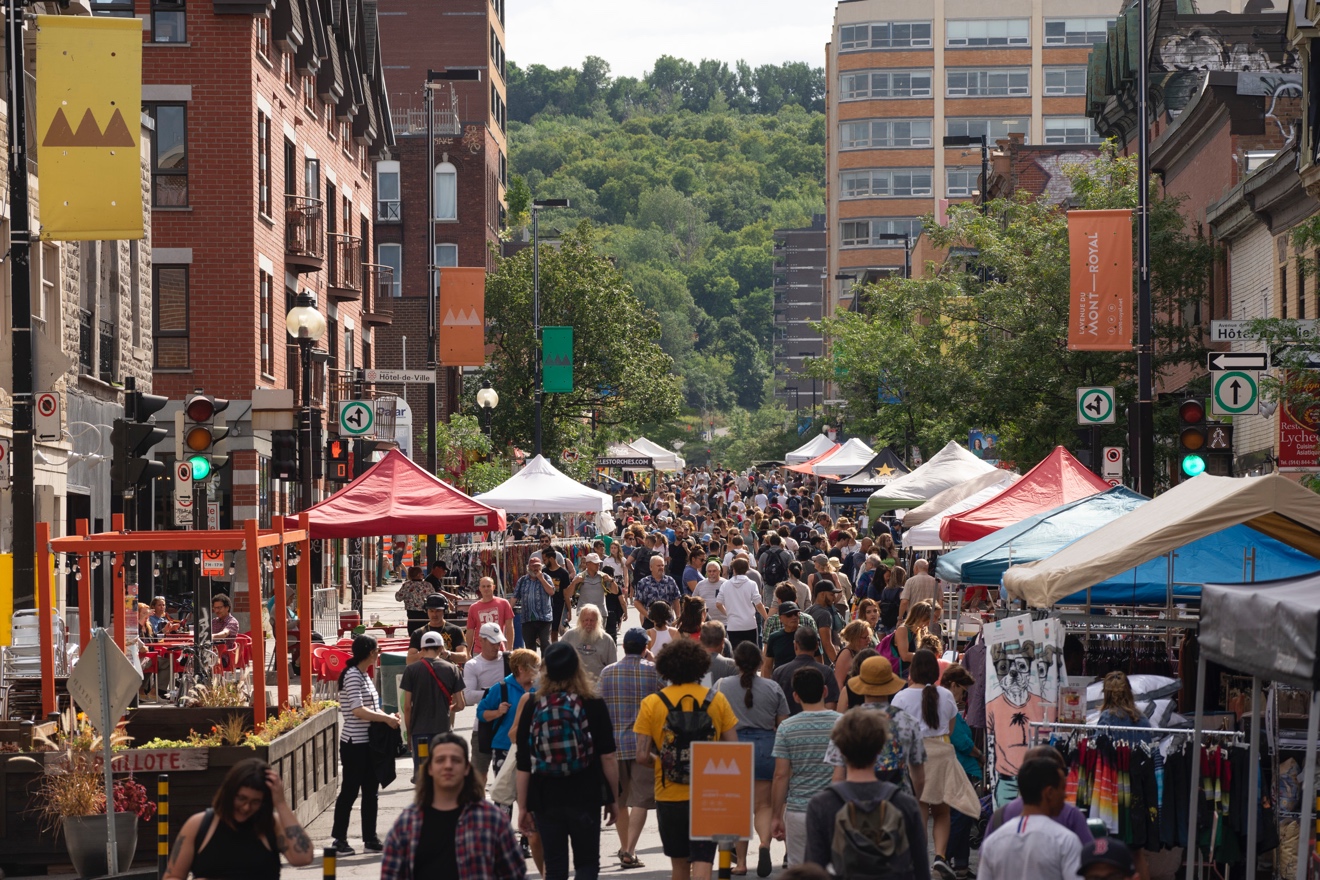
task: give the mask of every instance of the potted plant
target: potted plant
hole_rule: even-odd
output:
[[[112,816],[108,819],[103,770],[99,760],[103,743],[80,713],[60,732],[45,741],[54,754],[48,755],[48,771],[39,784],[36,807],[50,831],[62,831],[69,856],[80,878],[98,877],[108,873],[106,846],[109,831],[108,820],[115,823],[119,867],[122,871],[131,865],[137,842],[138,822],[151,820],[157,807],[148,797],[146,788],[132,777],[115,781],[113,787]],[[112,748],[125,746],[128,738],[118,731],[112,735]]]

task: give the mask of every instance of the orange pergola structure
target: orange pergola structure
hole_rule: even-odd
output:
[[[310,533],[305,512],[296,518],[279,519],[275,529],[261,530],[256,520],[246,520],[240,529],[124,532],[122,515],[114,515],[111,532],[89,534],[87,520],[78,521],[75,535],[51,539],[49,522],[36,523],[38,559],[37,603],[41,632],[49,635],[55,606],[52,590],[52,553],[77,554],[84,577],[79,580],[80,644],[91,643],[91,555],[99,553],[115,553],[113,576],[113,638],[123,649],[126,624],[124,562],[129,553],[159,551],[246,551],[250,603],[254,721],[259,725],[267,719],[265,641],[261,621],[261,548],[276,548],[283,563],[286,545],[301,545],[301,561],[297,568],[297,597],[302,699],[310,699],[313,690],[311,564]],[[279,706],[288,705],[289,683],[286,567],[280,563],[274,567],[274,609],[272,624],[275,644]],[[44,634],[41,643],[42,697],[43,715],[57,711],[53,641]]]

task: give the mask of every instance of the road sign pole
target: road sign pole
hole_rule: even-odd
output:
[[[108,676],[102,674],[100,684],[100,695],[102,726],[101,735],[103,751],[104,782],[107,808],[106,814],[107,824],[107,862],[110,875],[118,874],[119,870],[117,848],[117,836],[114,809],[112,735],[117,719],[111,715],[110,686]],[[108,645],[111,639],[105,629],[98,629],[94,637],[97,644],[98,655],[102,671],[109,669]]]

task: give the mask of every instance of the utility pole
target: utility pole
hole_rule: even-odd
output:
[[[1139,266],[1137,308],[1138,341],[1137,354],[1138,379],[1136,472],[1137,492],[1152,498],[1155,492],[1153,402],[1154,398],[1153,353],[1153,307],[1150,279],[1148,78],[1149,71],[1148,16],[1148,0],[1137,0],[1138,16],[1137,127],[1138,189],[1138,254]]]
[[[31,240],[25,108],[26,92],[23,29],[23,0],[5,0],[5,71],[8,84],[9,191],[11,235],[9,256],[11,268],[11,301],[13,433],[11,451],[13,526],[13,583],[12,606],[14,610],[33,609],[36,603],[34,454],[34,375],[30,283],[30,260]]]
[[[531,206],[533,229],[533,316],[534,342],[534,455],[542,455],[543,421],[543,357],[541,345],[540,294],[539,287],[539,212],[540,208],[571,207],[568,199],[534,199]]]

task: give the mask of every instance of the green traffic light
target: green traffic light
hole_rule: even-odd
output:
[[[194,481],[204,480],[209,477],[211,470],[211,463],[208,457],[199,455],[188,458],[192,469],[192,477]]]
[[[1205,461],[1200,455],[1190,454],[1184,456],[1181,463],[1182,472],[1189,477],[1194,477],[1200,475],[1205,472],[1206,468]]]

